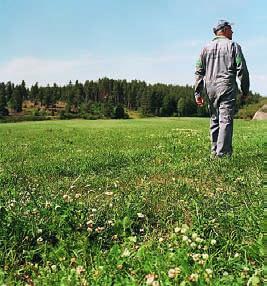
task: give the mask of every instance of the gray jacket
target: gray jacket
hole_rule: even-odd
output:
[[[204,47],[196,64],[196,72],[195,93],[196,95],[200,94],[204,87],[204,81],[207,94],[210,100],[218,99],[225,94],[232,94],[234,98],[238,89],[236,81],[236,76],[240,79],[242,95],[248,95],[249,91],[249,75],[244,57],[240,45],[223,36],[217,36],[208,44]]]

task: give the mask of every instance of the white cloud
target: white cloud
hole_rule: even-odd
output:
[[[163,82],[181,84],[192,81],[193,77],[190,69],[194,61],[193,57],[166,53],[146,56],[136,56],[106,57],[94,57],[87,54],[73,59],[65,60],[44,59],[31,57],[17,58],[10,61],[0,67],[0,77],[1,81],[10,81],[18,83],[24,79],[29,86],[38,81],[41,85],[51,84],[55,82],[59,84],[66,84],[70,80],[75,81],[77,78],[79,81],[94,80],[106,76],[113,78],[125,78],[129,80],[136,79],[144,80],[150,82]],[[186,65],[187,71],[184,70]],[[186,73],[188,78],[186,79]]]
[[[83,83],[86,80],[96,80],[105,76],[116,79],[123,79],[132,80],[134,79],[143,80],[149,83],[155,83],[157,82],[184,85],[188,84],[193,86],[194,80],[194,71],[195,55],[192,57],[192,50],[188,49],[185,53],[176,52],[172,50],[167,50],[160,53],[159,52],[148,56],[138,56],[138,55],[114,57],[97,57],[90,54],[85,54],[76,58],[66,60],[58,59],[48,59],[28,57],[13,59],[0,67],[0,81],[19,83],[24,79],[27,85],[31,85],[37,82],[41,85],[53,84],[54,82],[60,85],[66,84],[70,81],[78,80]],[[267,95],[267,74],[257,74],[251,73],[251,89],[264,95]]]

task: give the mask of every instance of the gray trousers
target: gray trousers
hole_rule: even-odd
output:
[[[209,105],[210,115],[211,116],[210,121],[211,150],[212,154],[221,157],[225,155],[231,156],[233,150],[232,146],[233,128],[233,123],[235,107],[235,102],[236,102],[234,94],[230,94],[222,97],[218,100],[210,101]]]

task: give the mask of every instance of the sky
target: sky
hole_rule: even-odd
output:
[[[233,23],[233,40],[240,44],[245,57],[250,74],[252,91],[267,96],[267,0],[233,0],[229,1],[205,0],[89,0],[0,0],[0,82],[10,81],[18,84],[24,79],[29,86],[37,82],[41,85],[53,84],[64,85],[71,81],[79,80],[81,82],[107,77],[115,79],[140,80],[150,83],[161,83],[183,85],[194,85],[195,63],[203,46],[213,39],[212,27],[221,19],[225,19]]]

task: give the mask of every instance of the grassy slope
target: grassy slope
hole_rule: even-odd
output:
[[[198,275],[198,285],[235,285],[242,285],[249,280],[259,286],[263,261],[261,238],[261,224],[263,217],[263,192],[262,187],[263,165],[263,135],[267,126],[265,122],[235,121],[234,154],[233,159],[213,160],[209,159],[208,119],[154,119],[122,120],[121,121],[85,121],[81,120],[8,124],[0,125],[0,189],[0,251],[0,282],[19,285],[25,283],[39,285],[86,285],[88,280],[89,285],[145,285],[149,277],[165,285],[194,285],[192,273]],[[168,277],[168,270],[179,266],[180,274],[175,273],[175,278]]]

